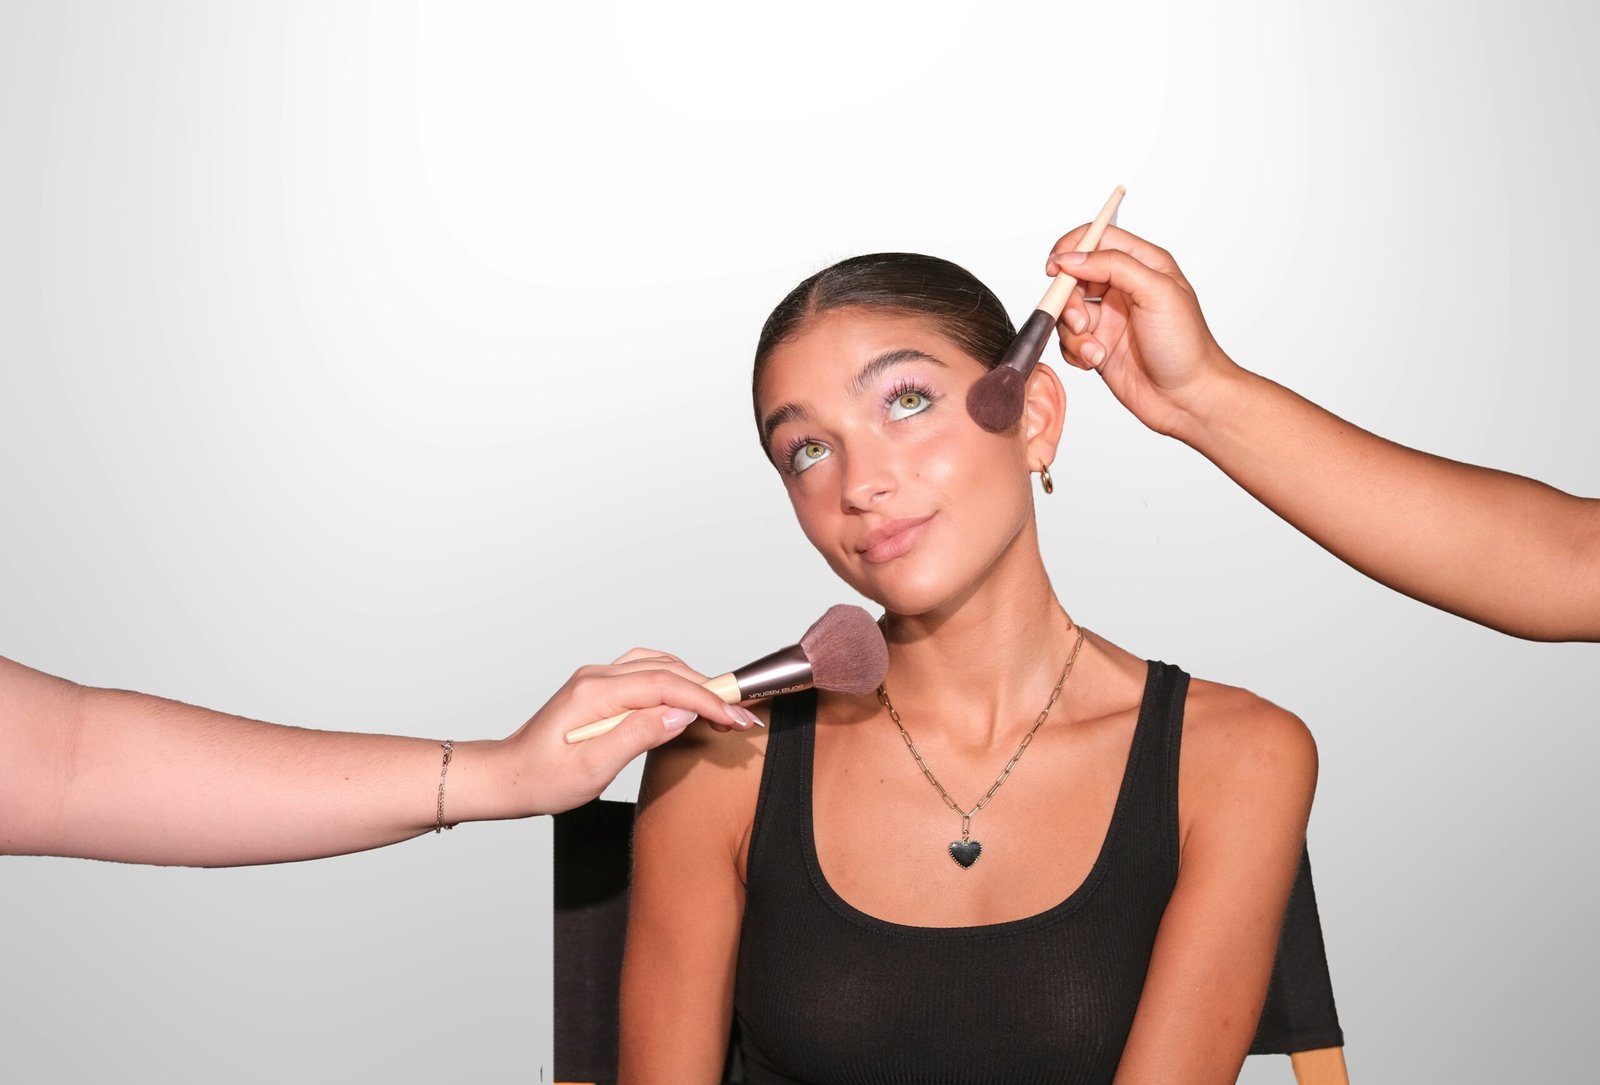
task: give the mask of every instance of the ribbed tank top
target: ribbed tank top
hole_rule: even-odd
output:
[[[748,858],[746,901],[739,944],[734,1004],[747,1080],[753,1085],[1028,1085],[1111,1083],[1132,1024],[1159,925],[1178,873],[1177,766],[1188,675],[1173,665],[1151,661],[1134,734],[1108,831],[1088,877],[1065,900],[1037,915],[995,924],[936,928],[896,924],[865,914],[842,900],[822,875],[813,834],[812,783],[817,693],[808,690],[775,699]]]

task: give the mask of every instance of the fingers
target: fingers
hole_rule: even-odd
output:
[[[1091,253],[1063,253],[1052,258],[1060,268],[1078,279],[1087,289],[1096,284],[1120,291],[1125,294],[1135,307],[1158,309],[1171,300],[1173,291],[1181,289],[1170,277],[1152,268],[1133,255],[1117,250],[1101,250]]]
[[[578,668],[573,677],[588,676],[602,677],[655,669],[666,670],[698,683],[704,683],[709,677],[690,667],[674,656],[639,656],[626,661],[605,665],[588,665]]]
[[[1060,323],[1062,335],[1093,333],[1098,325],[1102,309],[1098,302],[1092,303],[1088,302],[1083,284],[1079,283],[1073,289],[1063,310]],[[1096,297],[1100,296],[1097,290]]]
[[[1104,344],[1096,337],[1090,334],[1075,335],[1068,332],[1062,332],[1060,336],[1060,347],[1063,359],[1069,364],[1077,368],[1087,370],[1097,370],[1104,363],[1107,353]]]
[[[696,715],[689,710],[665,706],[633,712],[612,731],[589,741],[596,746],[596,753],[617,762],[618,770],[638,755],[665,743],[680,734]]]
[[[574,677],[585,676],[606,676],[657,669],[666,670],[702,685],[709,677],[690,667],[675,655],[648,648],[634,648],[621,656],[610,666],[593,665],[579,668]],[[725,720],[722,715],[705,717],[706,723],[723,734],[733,730],[746,730],[757,722],[753,717],[745,720],[740,712],[734,711],[731,720]]]
[[[687,666],[679,657],[661,650],[642,647],[636,647],[618,657],[612,664],[612,668],[618,668],[625,664],[633,664],[627,670],[646,669],[652,666],[659,666],[703,684],[707,677]],[[751,726],[761,725],[759,719],[747,711],[739,710],[732,713],[736,718],[731,722],[724,722],[718,717],[706,718],[705,722],[719,733],[727,733],[733,730],[746,730]]]
[[[1054,257],[1059,253],[1075,251],[1081,243],[1091,224],[1083,223],[1058,239],[1046,260],[1045,271],[1047,275],[1056,275],[1059,269],[1053,266]]]
[[[1114,226],[1107,226],[1096,251],[1114,250],[1126,252],[1154,270],[1182,279],[1182,273],[1170,252],[1130,232]],[[1046,275],[1056,275],[1061,269],[1058,257],[1077,251],[1090,224],[1083,224],[1059,239],[1053,247],[1046,263]]]
[[[729,705],[702,684],[704,677],[673,655],[636,648],[612,664],[581,667],[501,748],[517,752],[523,769],[517,806],[520,811],[549,812],[570,809],[600,795],[626,765],[643,753],[677,737],[698,717],[720,731],[746,730],[761,723],[756,715],[740,705]],[[587,739],[570,737],[575,732],[594,732],[593,724],[604,732]]]
[[[598,796],[611,784],[627,765],[643,754],[676,738],[695,717],[694,711],[664,705],[632,711],[612,730],[569,748],[576,759],[572,764],[571,773],[581,792],[565,807]]]
[[[1194,294],[1170,253],[1128,231],[1108,226],[1092,261],[1077,251],[1090,225],[1083,224],[1060,238],[1046,262],[1046,274],[1069,274],[1080,280],[1070,295],[1058,323],[1062,356],[1068,363],[1082,369],[1097,369],[1104,361],[1108,350],[1100,324],[1108,308],[1116,308],[1119,314],[1111,338],[1121,334],[1130,304],[1149,308],[1172,287]],[[1121,289],[1128,297],[1109,299],[1115,303],[1085,301],[1090,296],[1103,298]]]
[[[1069,365],[1086,370],[1100,370],[1112,353],[1128,343],[1128,336],[1134,325],[1154,319],[1160,324],[1169,320],[1170,314],[1193,308],[1193,298],[1168,276],[1152,269],[1131,255],[1115,250],[1100,250],[1093,254],[1067,253],[1056,258],[1065,271],[1081,281],[1069,297],[1058,332],[1062,357]],[[1100,300],[1089,304],[1084,295],[1097,296]]]
[[[608,666],[580,668],[567,685],[574,701],[574,712],[584,717],[569,725],[576,726],[632,710],[671,708],[685,710],[704,719],[717,730],[746,730],[759,722],[753,713],[737,705],[728,705],[702,685],[706,677],[681,663],[655,658]],[[662,728],[671,724],[682,729],[676,716],[657,714],[657,722]]]
[[[635,647],[613,661],[613,665],[629,662],[643,658],[665,659],[683,662],[681,658],[667,652],[649,648]]]
[[[1061,320],[1057,324],[1058,339],[1062,358],[1070,365],[1085,370],[1093,368],[1082,358],[1081,345],[1090,334],[1088,321],[1083,311],[1085,307],[1082,302],[1082,286],[1075,289]]]

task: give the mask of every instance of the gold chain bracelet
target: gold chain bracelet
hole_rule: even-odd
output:
[[[455,823],[445,823],[444,808],[445,780],[452,757],[454,746],[453,740],[445,740],[441,745],[443,756],[437,796],[436,821],[434,830],[436,834],[445,829],[454,829]]]

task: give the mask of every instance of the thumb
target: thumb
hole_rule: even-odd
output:
[[[611,732],[589,740],[595,755],[609,764],[614,763],[618,772],[638,756],[666,742],[680,734],[698,715],[693,711],[668,705],[631,711]]]

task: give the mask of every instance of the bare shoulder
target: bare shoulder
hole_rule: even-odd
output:
[[[649,840],[658,831],[668,835],[692,834],[704,840],[708,835],[729,847],[729,854],[737,855],[754,817],[768,735],[765,727],[722,733],[697,720],[678,737],[648,753],[640,790],[636,833]],[[748,706],[763,722],[769,721],[769,708],[762,704]]]
[[[742,731],[717,732],[701,721],[695,721],[677,738],[653,750],[648,754],[640,797],[641,805],[655,800],[680,787],[711,793],[708,797],[738,790],[753,783],[758,786],[768,731],[763,727]],[[766,705],[753,705],[750,709],[766,723],[770,719]]]
[[[1298,716],[1264,698],[1240,688],[1202,680],[1192,680],[1185,703],[1180,786],[1203,801],[1237,801],[1245,795],[1272,805],[1308,806],[1317,776],[1317,749],[1310,730]]]

